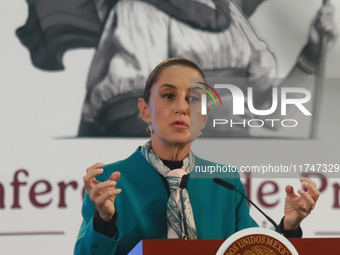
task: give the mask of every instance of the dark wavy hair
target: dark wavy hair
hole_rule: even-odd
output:
[[[162,71],[166,68],[170,66],[174,66],[176,65],[180,66],[189,67],[196,70],[197,71],[201,74],[204,79],[205,77],[203,73],[203,72],[198,65],[187,59],[178,57],[175,57],[165,60],[156,66],[150,74],[146,82],[145,88],[144,91],[144,99],[146,103],[149,103],[150,96],[152,87],[158,79]]]

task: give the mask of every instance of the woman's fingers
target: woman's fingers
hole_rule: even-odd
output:
[[[97,197],[95,202],[97,206],[101,206],[101,205],[105,204],[106,201],[112,198],[114,199],[114,196],[120,193],[121,193],[121,189],[118,189],[112,188],[105,191],[106,192],[101,194],[101,195]]]
[[[108,190],[108,188],[114,188],[116,184],[116,182],[115,181],[107,180],[109,181],[99,182],[92,188],[91,192],[90,197],[93,202],[95,202],[97,198],[98,197],[102,194]]]
[[[106,165],[102,163],[96,163],[92,165],[86,169],[87,173],[88,173],[93,170],[95,169],[99,169],[104,167]]]
[[[113,181],[116,181],[116,183],[119,179],[121,175],[122,174],[118,171],[114,172],[113,172],[110,177],[109,179]]]
[[[294,193],[294,189],[291,185],[287,185],[285,188],[286,193],[287,197],[294,198],[298,196]]]
[[[95,169],[89,170],[87,168],[87,173],[83,178],[84,184],[87,191],[91,191],[90,190],[95,184],[100,183],[94,178],[97,176],[103,173],[103,169],[101,168],[97,169]]]
[[[316,183],[309,178],[302,178],[298,179],[302,182],[306,182],[309,183],[315,187],[317,186]]]
[[[287,196],[286,200],[297,213],[302,214],[306,213],[309,214],[314,208],[320,194],[319,190],[316,187],[316,183],[311,180],[312,179],[307,178],[303,178],[299,180],[303,183],[303,187],[308,191],[301,190],[303,189],[298,190],[298,195],[299,193],[300,197],[295,194],[293,189],[290,185],[286,186],[286,190]]]
[[[103,169],[101,168],[99,169],[94,169],[87,173],[83,178],[84,181],[89,181],[96,176],[101,175],[99,174],[103,173]]]
[[[317,189],[316,185],[317,184],[310,179],[308,178],[304,178],[299,180],[302,181],[303,187],[308,191],[306,192],[310,195],[314,202],[316,202],[318,199],[320,195],[320,191]]]
[[[83,177],[84,185],[85,183],[85,188],[89,191],[91,188],[94,185],[99,182],[94,178],[104,172],[102,168],[106,165],[102,163],[95,163],[86,169],[86,173],[88,173]],[[92,186],[91,185],[92,183]]]
[[[292,198],[290,197],[286,197],[286,202],[297,212],[298,212],[300,207],[299,203]]]
[[[308,191],[301,190],[303,189],[298,190],[298,192],[301,198],[294,198],[293,196],[289,196],[287,192],[287,196],[288,200],[287,201],[297,212],[310,214],[309,213],[315,208],[316,201],[317,201],[320,194],[319,190],[316,187],[316,183],[311,180],[311,179],[307,178],[303,178],[299,180],[303,183],[303,187]],[[286,190],[287,191],[287,187]]]
[[[315,202],[313,198],[306,192],[301,189],[298,192],[303,199],[303,201],[304,202],[300,203],[300,209],[301,211],[309,213],[315,206]]]
[[[303,219],[309,215],[314,208],[317,200],[320,194],[320,193],[316,186],[315,182],[308,178],[302,178],[300,179],[306,191],[299,189],[297,193],[301,196],[296,195],[292,186],[286,186],[286,192],[287,194],[285,208],[285,228],[290,229],[294,229],[300,224]]]
[[[96,176],[97,176],[103,173],[103,167],[106,166],[102,163],[96,163],[86,169],[86,174],[83,179],[87,193],[97,209],[101,218],[105,220],[110,220],[115,212],[114,203],[115,195],[121,193],[121,189],[116,189],[115,187],[120,176],[120,172],[115,172],[111,174],[109,180],[102,182],[96,181]]]

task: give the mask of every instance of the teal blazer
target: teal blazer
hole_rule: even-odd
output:
[[[124,160],[105,166],[103,174],[97,177],[98,181],[108,180],[111,174],[116,171],[121,171],[121,176],[117,184],[117,188],[121,188],[123,192],[115,197],[115,206],[118,217],[116,223],[118,231],[113,239],[96,232],[93,228],[93,218],[96,208],[86,193],[84,199],[82,209],[83,222],[82,222],[73,254],[123,255],[128,253],[141,239],[167,239],[167,226],[166,211],[168,199],[168,191],[160,175],[146,160],[138,148],[131,156]],[[197,231],[198,239],[225,239],[238,231],[246,228],[258,226],[249,214],[249,208],[245,199],[235,192],[215,184],[211,178],[193,178],[189,176],[187,187],[193,211]],[[244,187],[240,180],[238,173],[226,173],[229,182],[245,193]],[[195,156],[195,166],[202,166],[216,165],[215,163],[207,161]]]

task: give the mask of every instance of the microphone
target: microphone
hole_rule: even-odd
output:
[[[267,215],[258,207],[245,195],[238,189],[237,190],[236,186],[230,183],[219,178],[216,177],[212,179],[215,183],[220,185],[228,189],[233,190],[234,190],[240,194],[248,201],[259,211],[263,214],[268,221],[272,223],[276,230],[279,234],[282,234],[282,232],[276,223]]]
[[[182,190],[186,188],[187,186],[188,179],[188,175],[183,175],[180,184],[180,196],[182,209],[183,217],[183,224],[182,222],[184,229],[184,237],[182,237],[186,240],[189,239],[188,230],[187,231],[186,217],[184,209],[184,203],[182,194]]]

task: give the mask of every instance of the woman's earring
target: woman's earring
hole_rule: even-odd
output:
[[[147,126],[146,131],[150,134],[154,133],[153,132],[152,126],[151,123],[147,123]]]
[[[197,138],[201,139],[203,136],[203,135],[202,131],[200,131],[197,136]]]

